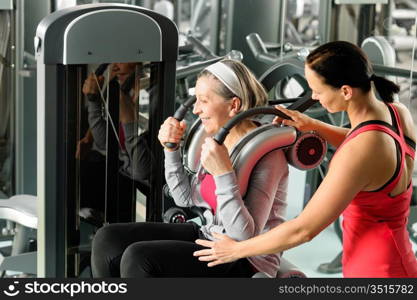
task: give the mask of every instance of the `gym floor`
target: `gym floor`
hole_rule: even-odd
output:
[[[311,241],[289,250],[285,251],[284,256],[285,258],[295,265],[309,277],[323,277],[327,278],[334,277],[342,277],[342,273],[328,274],[318,272],[317,268],[320,264],[332,261],[340,252],[342,248],[341,243],[334,230],[333,225],[331,225],[323,231]],[[304,190],[299,188],[305,181],[306,173],[290,167],[289,183],[288,187],[287,204],[287,220],[294,218],[302,211],[304,199]]]
[[[306,276],[310,278],[314,277],[325,278],[339,278],[343,277],[341,271],[340,273],[328,274],[318,272],[318,266],[323,263],[327,263],[333,260],[342,250],[342,246],[334,230],[332,225],[331,225],[318,235],[310,242],[299,246],[289,250],[284,253],[284,257],[290,261],[306,274]]]

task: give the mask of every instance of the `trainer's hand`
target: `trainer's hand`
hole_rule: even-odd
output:
[[[240,259],[238,247],[239,243],[225,235],[213,233],[213,237],[217,240],[215,241],[202,240],[200,239],[196,240],[196,243],[200,245],[209,248],[193,252],[193,255],[199,257],[197,258],[201,261],[209,262],[207,266],[212,267],[221,264],[233,262],[234,261]]]
[[[306,115],[295,110],[291,110],[287,109],[282,106],[276,104],[275,108],[290,117],[292,119],[284,119],[279,117],[275,117],[273,121],[273,123],[277,124],[281,124],[289,126],[292,126],[296,128],[300,131],[310,131],[315,130],[316,126],[316,120],[312,118],[311,118]]]
[[[161,126],[159,131],[158,138],[161,144],[166,150],[170,151],[174,151],[177,149],[172,149],[165,146],[166,143],[174,143],[178,145],[179,145],[182,138],[185,132],[186,128],[186,124],[184,120],[180,122],[174,118],[172,117],[168,117]]]

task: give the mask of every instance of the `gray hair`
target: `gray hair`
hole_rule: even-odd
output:
[[[252,73],[245,65],[238,61],[229,59],[221,60],[221,64],[227,66],[235,75],[235,77],[230,76],[227,78],[223,77],[224,72],[216,72],[216,68],[210,68],[212,65],[203,70],[199,75],[198,78],[205,77],[210,77],[216,79],[218,82],[218,88],[214,90],[215,93],[227,100],[237,97],[241,100],[241,106],[239,111],[244,111],[257,106],[263,106],[267,104],[267,94],[265,90]],[[237,78],[239,84],[235,83],[233,78]]]

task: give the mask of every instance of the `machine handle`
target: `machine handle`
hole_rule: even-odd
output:
[[[217,132],[213,138],[219,145],[222,145],[225,139],[229,132],[236,124],[245,119],[249,117],[261,114],[270,114],[278,116],[284,119],[291,119],[290,117],[278,110],[273,107],[256,107],[240,113],[230,120]]]
[[[110,63],[102,63],[104,64],[100,64],[94,72],[96,77],[101,76],[104,72],[105,71],[109,64]],[[93,94],[88,94],[86,95],[88,100],[93,102],[97,100],[97,95]]]
[[[174,116],[173,116],[176,120],[181,121],[183,120],[189,108],[196,102],[196,98],[195,96],[191,96],[190,98],[180,105],[180,107],[175,111]],[[168,142],[169,143],[165,143],[165,145],[167,148],[174,149],[177,147],[177,144]]]
[[[291,119],[290,117],[278,110],[272,107],[257,107],[238,114],[238,115],[233,118],[223,127],[219,131],[214,137],[214,140],[221,145],[229,132],[231,128],[244,119],[255,115],[264,114],[273,114],[285,119]],[[316,103],[311,97],[311,91],[309,91],[301,97],[296,101],[286,108],[295,110],[303,112]],[[182,121],[185,115],[188,110],[196,101],[196,97],[192,96],[179,107],[176,111],[173,117],[179,121]],[[177,147],[177,143],[164,143],[167,148],[173,149]],[[278,100],[270,100],[269,102],[280,101]],[[296,100],[294,99],[286,99],[289,100]]]
[[[218,131],[214,137],[214,140],[221,146],[229,132],[236,124],[245,119],[252,116],[262,114],[270,114],[278,116],[284,119],[291,119],[290,117],[278,110],[273,107],[256,107],[240,113],[230,120]],[[313,105],[316,101],[311,98],[311,90],[302,97],[300,99],[289,106],[288,109],[295,110],[303,112]]]

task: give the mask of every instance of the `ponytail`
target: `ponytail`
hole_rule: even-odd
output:
[[[386,102],[391,103],[394,101],[394,94],[398,93],[400,90],[399,86],[393,82],[383,77],[374,74],[370,77],[370,81],[373,81],[376,89],[382,101]]]

